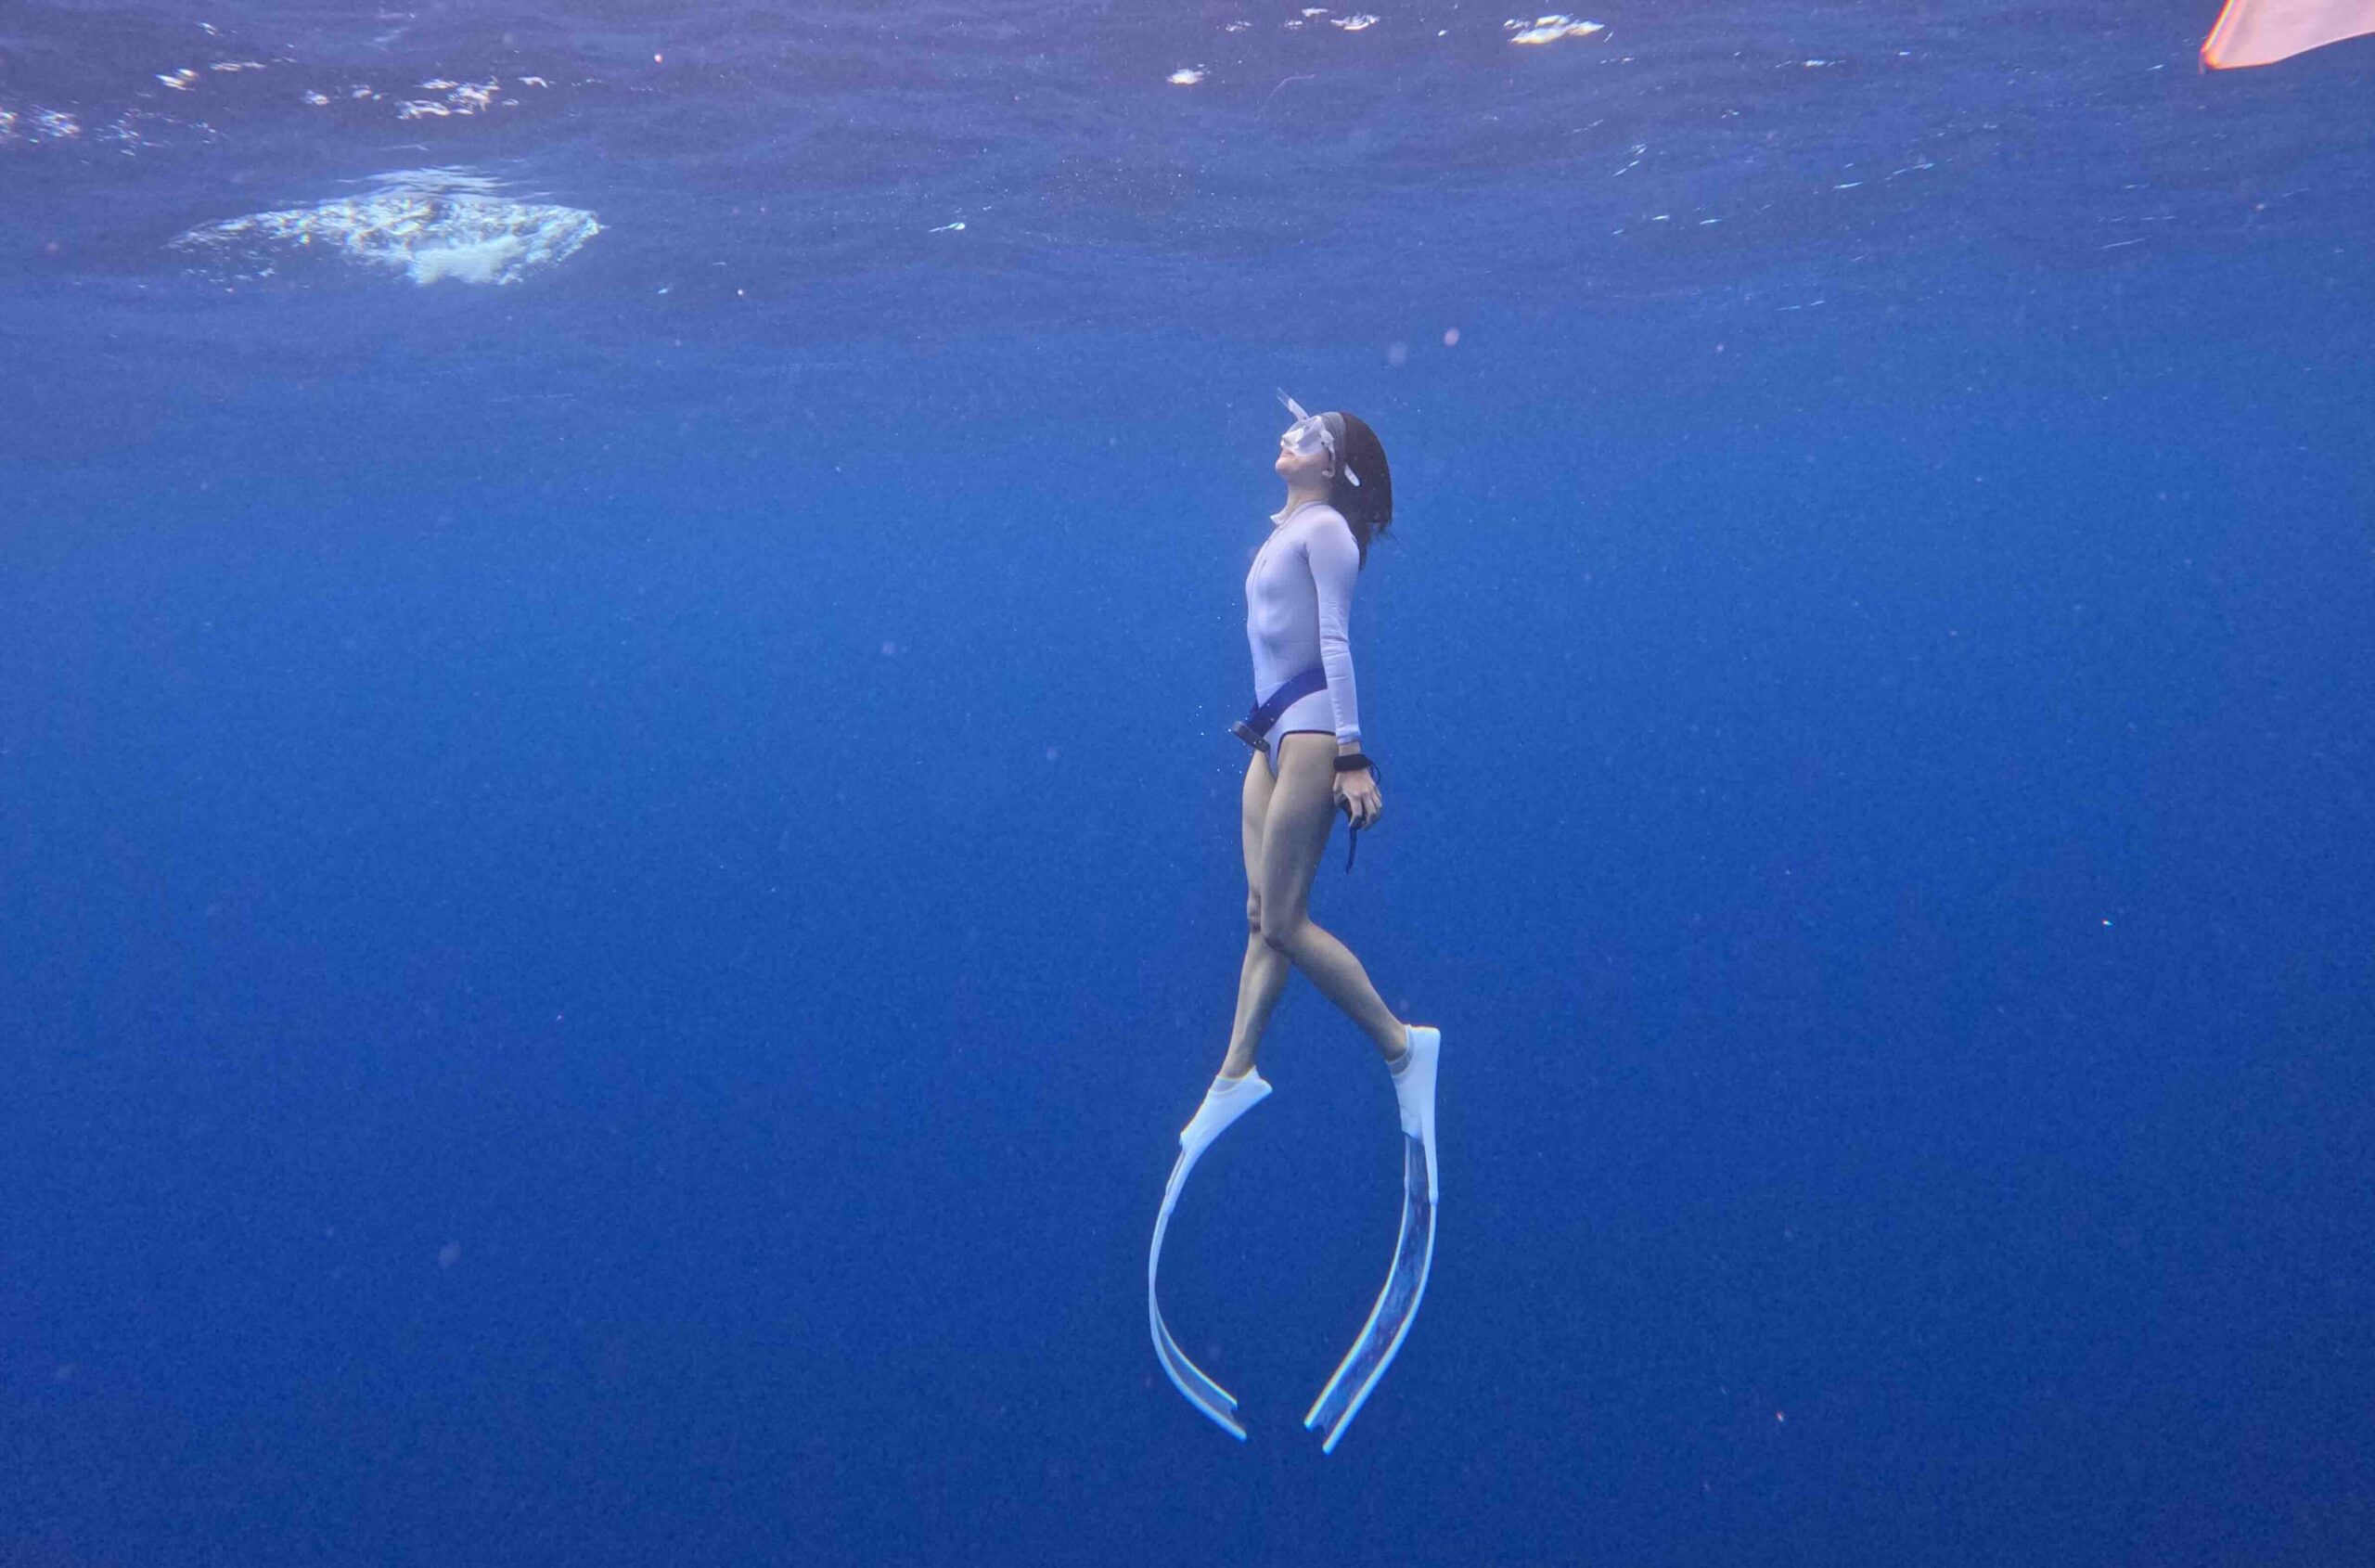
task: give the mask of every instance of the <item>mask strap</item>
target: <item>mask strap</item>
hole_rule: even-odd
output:
[[[1335,460],[1337,471],[1354,487],[1358,488],[1361,482],[1344,456],[1345,427],[1342,414],[1329,413],[1319,417],[1329,452]],[[1312,418],[1298,402],[1279,388],[1276,395],[1296,421],[1301,422]]]
[[[1360,480],[1346,459],[1344,449],[1348,443],[1346,429],[1342,415],[1336,413],[1322,415],[1323,427],[1330,433],[1329,444],[1331,455],[1336,458],[1338,472],[1354,487],[1359,487]]]

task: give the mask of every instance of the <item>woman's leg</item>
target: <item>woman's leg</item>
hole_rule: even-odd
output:
[[[1387,1061],[1397,1060],[1406,1048],[1406,1028],[1380,998],[1356,958],[1342,942],[1310,920],[1308,893],[1335,818],[1333,736],[1298,732],[1280,738],[1277,778],[1270,786],[1259,842],[1260,861],[1249,906],[1258,922],[1259,945],[1291,962],[1372,1039]]]
[[[1261,870],[1265,821],[1275,787],[1266,758],[1257,752],[1246,777],[1241,794],[1241,842],[1248,880],[1249,945],[1242,962],[1236,1015],[1222,1073],[1232,1078],[1252,1069],[1258,1045],[1292,970],[1289,958],[1262,940]]]

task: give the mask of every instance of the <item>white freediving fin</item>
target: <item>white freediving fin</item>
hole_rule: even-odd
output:
[[[1434,1235],[1437,1187],[1435,1088],[1441,1037],[1438,1029],[1411,1027],[1408,1052],[1394,1078],[1405,1155],[1404,1210],[1390,1275],[1360,1335],[1303,1420],[1306,1429],[1324,1430],[1323,1452],[1330,1453],[1393,1359],[1417,1314],[1429,1277]]]
[[[1255,1069],[1238,1078],[1215,1077],[1201,1106],[1179,1137],[1181,1150],[1166,1185],[1151,1242],[1148,1276],[1150,1330],[1157,1355],[1171,1381],[1187,1398],[1223,1429],[1242,1442],[1248,1435],[1235,1415],[1237,1401],[1191,1362],[1179,1348],[1162,1314],[1157,1290],[1158,1273],[1167,1225],[1188,1176],[1201,1154],[1226,1128],[1272,1091]]]

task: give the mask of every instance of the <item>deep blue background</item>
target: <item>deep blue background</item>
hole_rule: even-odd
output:
[[[1832,219],[1745,165],[1687,53],[1634,111],[1704,155],[1667,189],[1769,226],[1630,242],[1632,187],[1395,164],[1363,137],[1455,147],[1509,93],[1563,126],[1573,105],[1502,81],[1496,26],[1418,96],[1277,132],[1265,75],[1209,125],[1138,125],[1111,166],[1024,118],[982,172],[984,261],[768,253],[723,217],[704,242],[782,287],[758,302],[651,290],[665,167],[622,175],[584,256],[510,289],[336,276],[225,289],[132,239],[247,209],[203,137],[113,170],[49,144],[8,148],[10,405],[0,506],[0,1562],[1386,1562],[2359,1563],[2375,1534],[2369,1459],[2375,829],[2365,49],[2240,79],[2180,77],[2195,23],[2106,8],[2025,22],[2059,53],[1979,43],[2005,16],[1935,14],[1922,45],[1948,81],[2029,81],[2014,109],[1971,99],[1935,194]],[[1144,1342],[1143,1248],[1172,1150],[1224,1043],[1243,925],[1235,828],[1243,566],[1275,502],[1273,383],[1368,417],[1393,455],[1402,517],[1365,574],[1354,630],[1389,822],[1316,896],[1397,1007],[1445,1027],[1444,1237],[1419,1325],[1333,1459],[1294,1424],[1365,1314],[1390,1252],[1396,1155],[1385,1083],[1353,1030],[1298,985],[1264,1053],[1278,1095],[1207,1160],[1174,1228],[1166,1305],[1191,1354],[1244,1399],[1253,1441],[1230,1445],[1171,1392]],[[954,31],[947,73],[1040,80],[1053,122],[1177,113],[1110,35],[1055,58]],[[1725,88],[1784,160],[1931,113],[1920,95],[1775,102],[1817,71],[1763,59]],[[746,124],[776,110],[722,87],[695,103],[719,188],[764,189]],[[1789,42],[1894,70],[1887,26],[1816,9]],[[2132,247],[2094,207],[2141,172],[2174,215]],[[627,108],[554,122],[538,179],[634,125]],[[1381,184],[1318,211],[1295,141]],[[250,157],[284,186],[310,129],[258,120]],[[1136,197],[1160,147],[1200,180],[1151,216]],[[1214,57],[1210,40],[1136,39],[1162,68]],[[100,11],[51,8],[59,57]]]

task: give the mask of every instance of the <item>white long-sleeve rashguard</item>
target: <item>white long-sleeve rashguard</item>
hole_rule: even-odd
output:
[[[1292,676],[1317,666],[1325,671],[1326,687],[1298,699],[1281,713],[1265,737],[1272,769],[1276,769],[1278,741],[1287,734],[1302,731],[1332,733],[1340,742],[1361,740],[1356,688],[1348,637],[1351,605],[1360,565],[1359,550],[1348,523],[1335,508],[1322,503],[1308,503],[1291,512],[1273,516],[1274,531],[1257,552],[1246,580],[1247,624],[1257,700],[1265,699]]]

